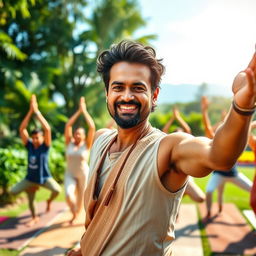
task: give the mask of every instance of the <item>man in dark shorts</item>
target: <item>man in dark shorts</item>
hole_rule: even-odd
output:
[[[15,195],[25,190],[28,196],[29,206],[32,215],[32,219],[27,223],[28,226],[32,226],[39,221],[39,217],[36,215],[35,208],[35,194],[37,189],[41,186],[45,187],[51,191],[51,195],[47,202],[46,212],[50,210],[51,203],[54,198],[58,195],[61,190],[61,188],[57,182],[53,179],[50,173],[48,163],[49,148],[51,144],[51,129],[48,123],[45,119],[41,113],[38,108],[37,100],[35,95],[32,95],[30,103],[30,107],[28,112],[21,124],[19,130],[21,139],[23,143],[26,147],[28,152],[28,163],[27,174],[25,178],[17,184],[11,189],[11,193]],[[33,114],[34,114],[43,127],[43,131],[36,129],[31,132],[31,138],[30,138],[27,130],[27,126]]]

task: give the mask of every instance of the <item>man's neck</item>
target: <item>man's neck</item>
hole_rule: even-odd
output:
[[[122,152],[123,151],[128,147],[136,142],[143,134],[144,133],[151,127],[150,123],[146,120],[146,121],[141,123],[134,127],[127,129],[123,129],[119,127],[118,128],[118,134],[116,142],[113,144],[110,150],[110,153],[118,152]]]

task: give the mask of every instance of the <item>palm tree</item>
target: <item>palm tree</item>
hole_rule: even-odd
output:
[[[56,76],[54,82],[55,90],[62,94],[65,100],[66,112],[69,115],[73,112],[76,104],[81,95],[85,96],[87,104],[93,116],[100,118],[95,122],[102,125],[102,119],[106,112],[105,101],[104,99],[105,95],[102,82],[96,72],[96,60],[99,53],[104,49],[109,48],[111,44],[125,38],[135,39],[144,43],[150,40],[155,39],[156,35],[148,35],[138,38],[133,38],[134,33],[140,28],[146,25],[146,21],[142,17],[136,0],[99,0],[97,1],[92,1],[88,7],[91,7],[88,17],[76,15],[76,19],[87,24],[86,29],[78,33],[82,29],[78,28],[74,28],[78,35],[69,49],[69,59],[66,59],[63,64],[63,72],[61,76]]]

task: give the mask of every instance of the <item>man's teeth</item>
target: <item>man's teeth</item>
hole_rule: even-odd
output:
[[[135,106],[120,106],[120,108],[126,110],[130,110],[135,109]]]

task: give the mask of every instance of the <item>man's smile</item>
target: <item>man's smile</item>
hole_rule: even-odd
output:
[[[117,104],[118,109],[121,114],[135,114],[137,112],[138,108],[138,106],[137,105],[125,104]]]

